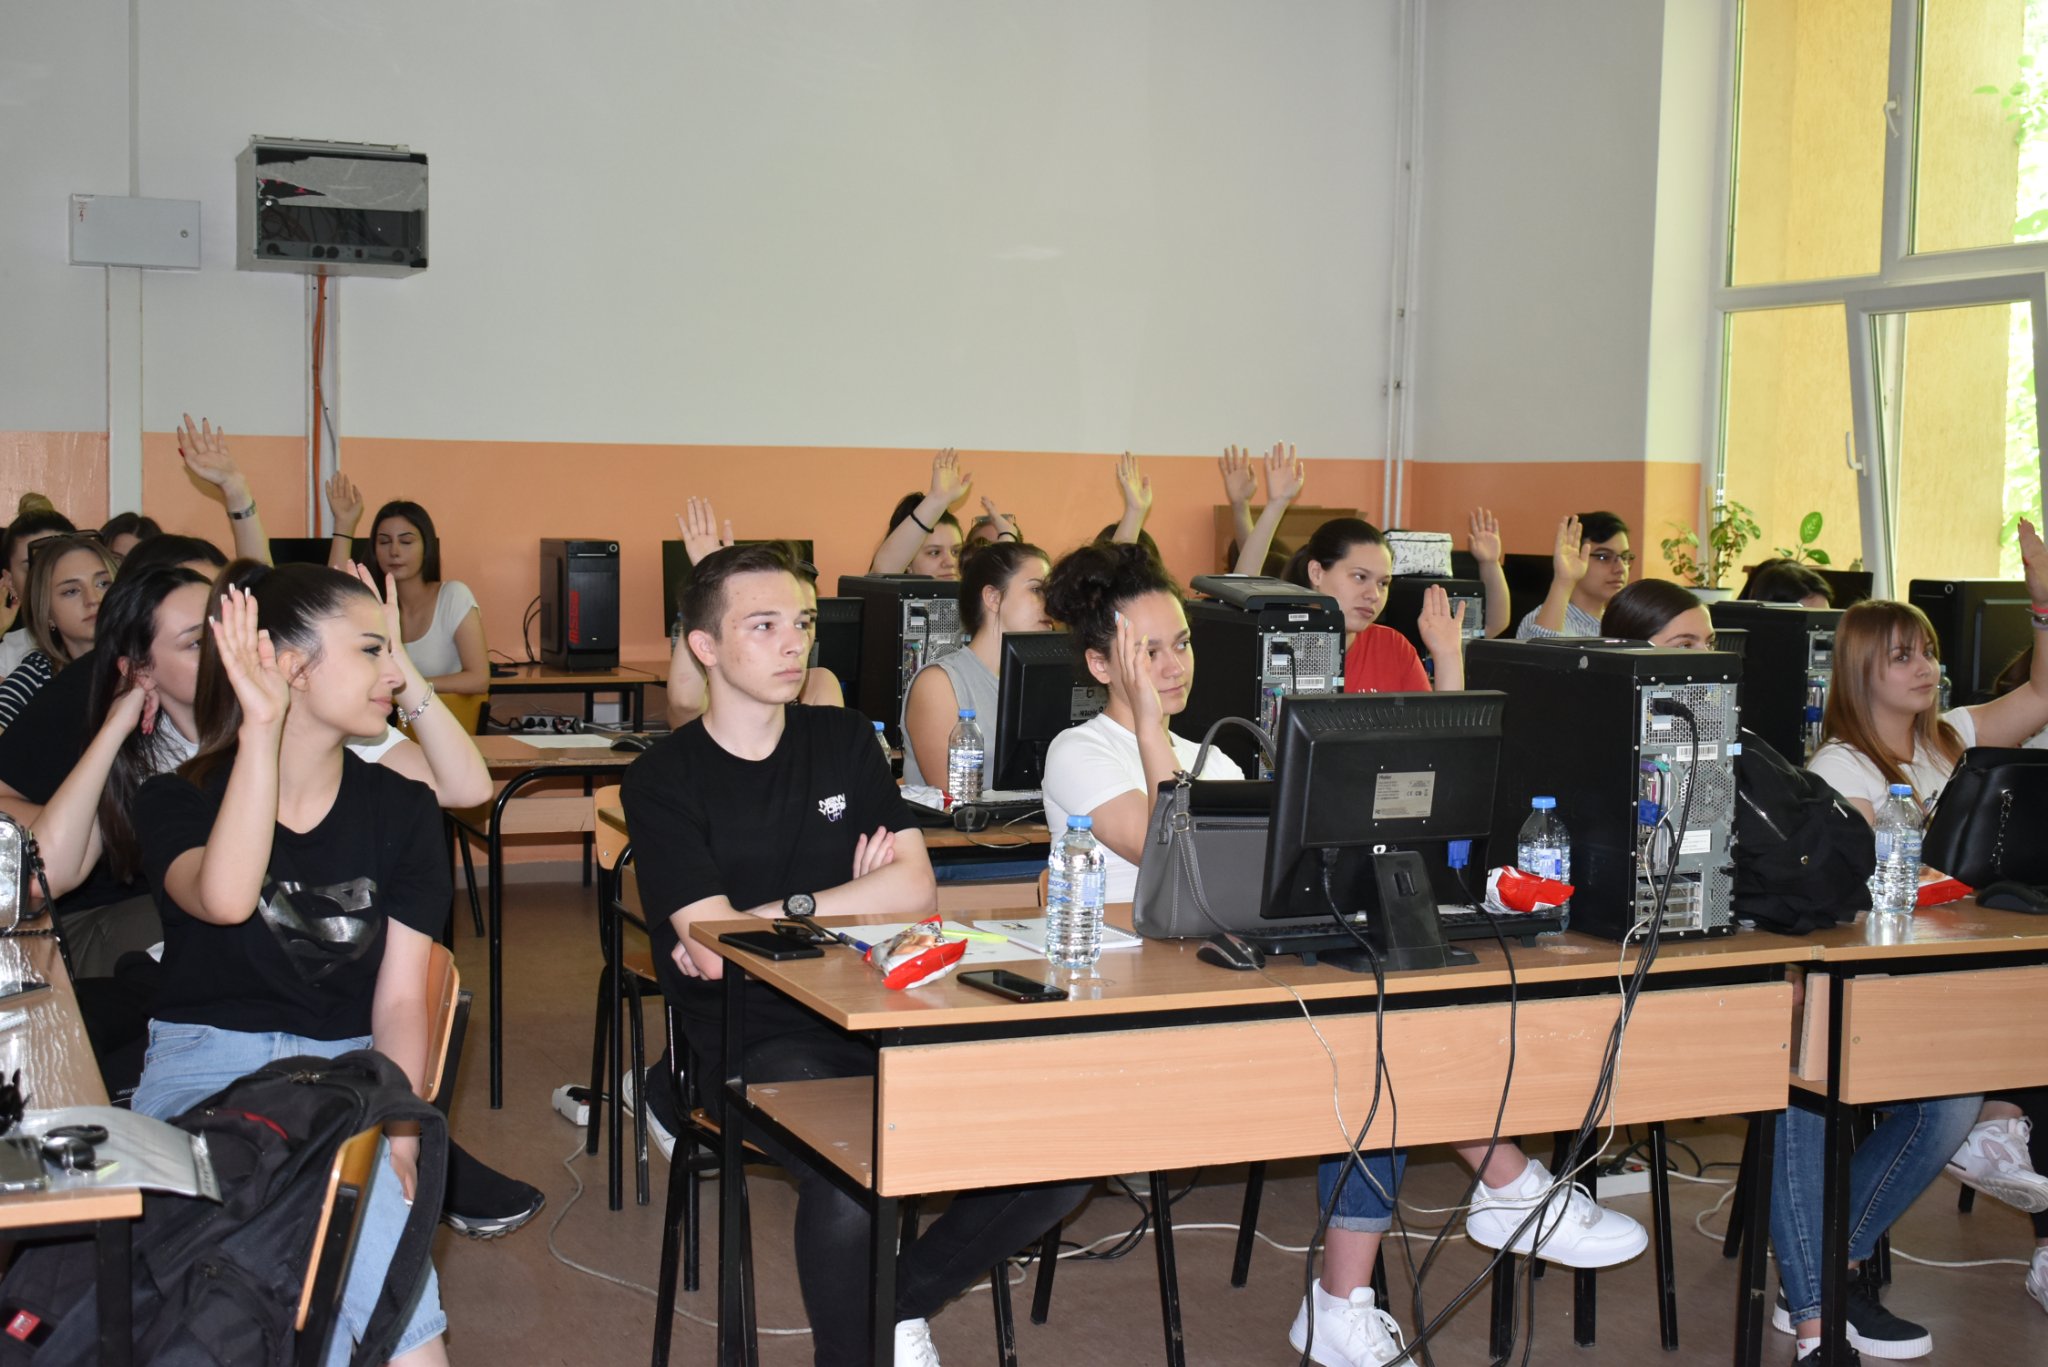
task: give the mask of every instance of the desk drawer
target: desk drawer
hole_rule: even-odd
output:
[[[1842,1100],[1854,1104],[1991,1091],[2048,1083],[2048,1047],[2044,1047],[2044,1022],[2048,1022],[2048,964],[2018,967],[1880,977],[1853,977],[1843,982]],[[1825,1054],[1812,1070],[1824,1084]]]
[[[1343,1149],[1333,1112],[1331,1061],[1302,1019],[898,1047],[881,1052],[880,1190],[893,1195],[1322,1154]],[[1782,1108],[1786,1104],[1791,988],[1784,983],[1644,992],[1629,1027],[1614,1098],[1614,1120],[1621,1124]],[[1504,1004],[1390,1010],[1385,1032],[1402,1145],[1473,1140],[1492,1133],[1508,1059],[1508,1007]],[[1577,1127],[1589,1104],[1618,1003],[1612,995],[1523,1003],[1519,1009],[1515,1077],[1502,1130],[1507,1135]],[[1345,1124],[1362,1125],[1371,1101],[1375,1027],[1370,1014],[1317,1019],[1338,1059]],[[1385,1147],[1394,1129],[1394,1109],[1383,1095],[1366,1147]]]

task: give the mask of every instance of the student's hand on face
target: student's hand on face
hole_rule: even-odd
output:
[[[2031,521],[2022,518],[2018,525],[2018,538],[2025,576],[2030,591],[2032,604],[2038,607],[2048,607],[2048,547]]]
[[[1471,512],[1468,523],[1468,551],[1479,564],[1496,564],[1502,560],[1502,547],[1498,520],[1490,509],[1479,507]]]
[[[1116,469],[1116,479],[1126,512],[1149,513],[1153,502],[1153,493],[1149,477],[1142,475],[1137,459],[1130,452],[1125,452],[1119,459]]]
[[[118,735],[125,735],[138,729],[145,735],[152,733],[157,709],[154,691],[146,679],[138,679],[112,701],[104,726],[106,730]]]
[[[1014,523],[1005,515],[999,511],[992,497],[982,496],[981,503],[998,540],[1008,539],[1021,540]]]
[[[894,833],[885,827],[880,827],[871,835],[864,834],[859,839],[853,861],[853,878],[857,880],[892,864],[894,856]]]
[[[1579,518],[1575,515],[1567,515],[1560,524],[1553,552],[1553,573],[1558,580],[1575,586],[1585,578],[1591,564]]]
[[[224,429],[213,429],[206,419],[195,425],[187,413],[177,433],[178,449],[187,469],[200,479],[223,490],[224,494],[247,490],[242,475],[227,449]]]
[[[1250,451],[1230,444],[1218,463],[1228,502],[1234,506],[1248,505],[1257,494],[1258,482]]]
[[[404,681],[399,691],[401,695],[410,692],[419,676],[404,648],[401,611],[394,576],[386,573],[380,598],[385,630],[391,653]],[[379,589],[373,572],[364,565],[351,561],[348,570],[375,593]]]
[[[929,496],[943,499],[948,510],[964,500],[972,489],[972,476],[961,469],[956,451],[952,448],[945,448],[936,453],[933,460]]]
[[[208,623],[217,645],[221,662],[241,709],[243,732],[279,732],[289,706],[290,684],[280,668],[269,634],[258,626],[257,602],[244,590],[232,587],[221,599],[219,616]]]
[[[687,557],[694,566],[713,552],[735,544],[730,519],[724,522],[722,537],[714,508],[708,499],[691,495],[686,504],[686,512],[677,518]]]
[[[1305,485],[1305,466],[1291,444],[1276,443],[1265,459],[1268,502],[1291,502],[1301,494]]]
[[[1127,618],[1119,612],[1111,667],[1113,691],[1120,691],[1130,703],[1136,730],[1165,724],[1163,706],[1152,676],[1147,642]]]
[[[357,526],[363,511],[363,500],[359,490],[345,474],[338,472],[324,484],[325,493],[330,509],[336,534],[351,534]]]
[[[672,958],[681,973],[687,978],[702,981],[721,981],[724,974],[724,960],[707,950],[701,949],[685,936],[679,939],[672,952]],[[701,953],[701,960],[696,956]]]
[[[1468,604],[1461,600],[1453,613],[1448,596],[1442,585],[1433,585],[1426,590],[1418,622],[1417,630],[1429,655],[1435,660],[1454,656],[1462,649],[1465,614]]]

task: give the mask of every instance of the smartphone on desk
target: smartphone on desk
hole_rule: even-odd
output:
[[[0,1140],[0,1193],[26,1192],[46,1189],[50,1185],[39,1140],[23,1136],[10,1136]]]
[[[1066,1000],[1070,994],[1065,988],[1054,986],[1024,975],[1001,969],[962,972],[959,976],[962,983],[1015,1002],[1045,1002]]]
[[[770,930],[724,933],[719,938],[722,943],[774,961],[794,960],[821,957],[823,952],[819,947],[789,935]]]

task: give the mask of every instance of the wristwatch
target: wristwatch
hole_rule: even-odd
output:
[[[815,914],[816,907],[815,898],[808,894],[798,893],[785,898],[782,904],[784,914],[793,917],[809,917]]]

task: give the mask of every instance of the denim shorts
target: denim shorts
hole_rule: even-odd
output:
[[[135,1112],[160,1119],[174,1117],[240,1078],[276,1060],[301,1055],[328,1057],[371,1046],[370,1039],[320,1040],[286,1034],[229,1031],[210,1026],[152,1021],[141,1079],[130,1104]],[[341,1320],[348,1333],[335,1335],[327,1357],[328,1367],[346,1367],[354,1343],[365,1333],[411,1209],[389,1164],[388,1144],[384,1144],[361,1219],[357,1243],[341,1305]],[[445,1334],[447,1321],[439,1301],[437,1276],[429,1263],[418,1297],[391,1354],[395,1359]]]

